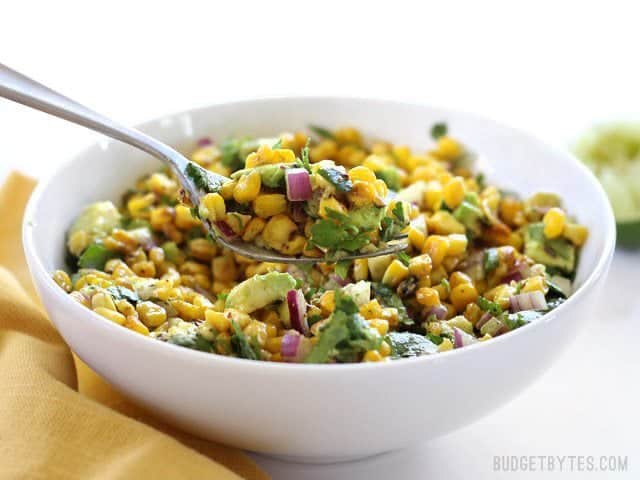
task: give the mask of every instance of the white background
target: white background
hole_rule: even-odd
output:
[[[640,118],[640,41],[637,2],[546,2],[452,2],[350,2],[346,0],[317,2],[183,2],[166,9],[161,2],[16,2],[4,4],[0,18],[0,61],[122,122],[132,124],[170,112],[228,99],[296,94],[361,96],[420,101],[480,113],[531,131],[553,143],[565,145],[589,123],[607,118]],[[432,443],[356,463],[327,466],[288,465],[278,461],[256,457],[276,479],[469,478],[636,478],[640,476],[638,354],[640,304],[638,300],[640,255],[617,252],[604,301],[577,340],[545,376],[513,402],[479,422]],[[36,177],[50,172],[65,157],[95,140],[96,134],[0,100],[0,179],[16,167]],[[494,473],[493,455],[628,455],[628,472],[604,473],[565,472]],[[403,408],[401,400],[388,408]]]

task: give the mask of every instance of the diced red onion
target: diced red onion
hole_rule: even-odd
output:
[[[211,138],[207,137],[203,137],[199,139],[198,138],[197,145],[199,147],[204,147],[212,144],[213,142]]]
[[[287,294],[287,301],[290,317],[291,324],[294,329],[303,334],[308,333],[309,328],[306,316],[307,306],[305,297],[301,290],[290,290]]]
[[[511,296],[509,299],[510,305],[510,309],[513,313],[526,310],[543,310],[547,308],[547,303],[544,294],[539,291],[525,293]]]
[[[482,326],[488,322],[491,318],[495,318],[488,312],[485,312],[479,319],[476,323],[475,327],[479,330]]]
[[[310,352],[312,347],[312,345],[309,339],[301,335],[295,331],[288,331],[284,336],[282,340],[280,353],[284,361],[289,362],[302,362]]]
[[[478,340],[473,336],[465,332],[457,327],[453,327],[454,331],[454,344],[455,348],[463,347],[477,342]]]
[[[215,222],[216,226],[224,236],[230,239],[237,237],[235,233],[229,225],[224,221],[219,221]]]
[[[287,198],[291,201],[302,201],[310,199],[312,195],[312,190],[309,173],[303,168],[286,169],[285,175]]]
[[[344,279],[338,275],[336,274],[331,274],[328,278],[340,286],[344,287],[350,283],[348,279]]]
[[[432,315],[433,315],[439,320],[443,320],[447,318],[448,312],[447,308],[443,305],[436,305],[427,311],[426,314],[425,318],[427,318]]]

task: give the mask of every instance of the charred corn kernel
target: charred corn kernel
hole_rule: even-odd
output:
[[[423,253],[427,253],[431,258],[433,268],[434,267],[439,267],[446,255],[447,255],[449,247],[449,238],[438,235],[429,235],[427,238],[423,247]]]
[[[236,212],[228,212],[225,218],[225,221],[235,234],[241,236],[243,233],[247,225],[251,219],[250,215],[243,214]]]
[[[487,299],[499,304],[503,309],[508,309],[510,305],[509,299],[515,292],[515,288],[511,287],[510,285],[502,284],[484,293],[484,295]]]
[[[335,293],[333,290],[329,290],[324,292],[319,301],[319,305],[324,315],[330,315],[335,309]]]
[[[526,280],[521,290],[521,293],[525,293],[538,291],[544,293],[545,295],[548,290],[548,286],[543,276],[534,276],[527,279]]]
[[[458,176],[449,181],[443,188],[442,193],[444,201],[449,208],[454,209],[461,203],[464,198],[465,192],[465,186],[463,178]]]
[[[278,250],[284,245],[297,230],[296,224],[286,215],[276,215],[268,221],[262,232],[262,238],[267,245]]]
[[[442,342],[438,345],[438,350],[439,352],[443,352],[451,350],[454,348],[453,344],[449,338],[444,338]]]
[[[292,256],[298,255],[302,253],[307,243],[307,239],[302,235],[296,235],[290,240],[284,243],[279,250],[284,254]]]
[[[389,265],[385,271],[382,279],[382,283],[392,286],[396,286],[409,275],[409,271],[408,267],[403,264],[399,259],[394,259]]]
[[[251,202],[256,199],[260,191],[261,185],[261,175],[256,169],[246,174],[242,175],[234,189],[233,196],[236,202],[241,203],[246,203]]]
[[[447,313],[446,318],[449,318],[447,319],[453,318],[456,314],[456,310],[454,306],[451,303],[443,302],[443,306],[447,309]]]
[[[252,319],[248,324],[243,330],[246,335],[256,342],[259,346],[264,347],[266,342],[268,338],[266,330],[266,324],[257,320]]]
[[[426,307],[432,307],[436,306],[440,304],[440,296],[437,290],[433,288],[428,287],[419,288],[416,292],[416,300],[422,305]]]
[[[267,222],[263,219],[259,217],[253,217],[249,222],[246,227],[242,236],[243,241],[250,242],[256,238],[264,229]]]
[[[93,309],[100,308],[104,308],[109,310],[116,311],[116,307],[114,302],[111,296],[106,293],[98,292],[93,295],[91,299],[91,304]]]
[[[449,248],[446,255],[454,256],[461,255],[466,251],[468,244],[468,240],[466,235],[462,233],[458,234],[457,233],[448,235],[449,243]]]
[[[188,251],[190,256],[198,260],[207,262],[212,260],[216,256],[217,252],[217,247],[213,242],[206,238],[195,238],[189,242],[188,247]]]
[[[174,299],[170,299],[169,303],[177,312],[180,318],[184,319],[186,321],[190,321],[195,320],[202,317],[203,313],[203,309],[200,307],[194,305],[183,300]]]
[[[564,230],[566,222],[566,216],[563,210],[556,207],[551,207],[545,214],[543,218],[544,230],[544,235],[548,238],[552,239],[561,236]]]
[[[215,280],[227,283],[236,280],[238,276],[238,271],[237,266],[232,256],[228,255],[216,257],[212,260],[211,269]]]
[[[138,302],[135,308],[142,323],[148,327],[157,327],[166,321],[167,317],[166,310],[162,307],[150,301],[141,301],[143,302]]]
[[[262,194],[257,196],[253,203],[253,207],[254,211],[259,217],[266,218],[272,217],[287,212],[287,201],[285,195],[281,194]]]
[[[446,136],[443,136],[438,139],[436,152],[437,156],[445,160],[452,160],[456,159],[462,155],[463,151],[461,145],[457,141],[450,137]]]
[[[377,193],[379,197],[383,199],[387,196],[388,192],[388,188],[386,184],[383,180],[379,179],[377,179],[374,183],[375,188]]]
[[[280,352],[283,337],[281,335],[280,337],[268,338],[265,343],[265,349],[271,353],[276,353]]]
[[[368,263],[366,259],[356,259],[354,262],[353,273],[354,279],[357,283],[357,281],[366,280],[368,277]]]
[[[391,355],[391,348],[389,344],[389,343],[383,340],[380,345],[378,349],[378,350],[383,357],[387,357]]]
[[[328,197],[320,200],[319,205],[319,216],[326,219],[328,217],[327,210],[333,210],[343,214],[347,213],[346,207],[334,197]]]
[[[478,293],[474,285],[470,283],[462,283],[452,288],[450,295],[451,302],[458,312],[464,311],[466,305],[477,300],[478,296]]]
[[[151,261],[146,261],[138,262],[132,265],[132,270],[139,276],[147,278],[153,278],[156,274],[156,269],[155,264]]]
[[[366,362],[378,362],[383,360],[383,357],[380,352],[379,352],[375,350],[369,350],[364,354],[363,361]]]
[[[440,299],[444,300],[448,299],[451,289],[450,285],[446,282],[440,281],[440,282],[432,287],[433,289],[437,291]]]
[[[87,248],[91,240],[89,234],[83,230],[79,230],[71,234],[67,242],[67,246],[69,250],[73,255],[78,256]]]
[[[426,237],[425,233],[417,228],[410,226],[407,233],[408,235],[408,239],[410,244],[415,250],[420,251],[422,250]]]
[[[389,330],[389,323],[387,320],[379,319],[370,319],[369,322],[370,326],[376,329],[381,336],[383,336],[387,334]]]
[[[206,218],[212,222],[223,220],[226,214],[226,206],[223,197],[217,193],[208,193],[201,200],[199,211],[200,216]]]
[[[431,273],[432,267],[432,262],[431,257],[427,254],[424,254],[411,258],[409,265],[409,273],[419,279],[427,277]]]
[[[122,325],[125,323],[126,317],[122,314],[114,310],[109,309],[104,307],[98,307],[93,309],[95,313],[96,313],[109,320],[120,325]]]
[[[472,279],[468,275],[463,272],[459,271],[455,271],[450,275],[449,280],[449,284],[452,289],[462,284],[473,284]]]
[[[354,181],[352,189],[348,194],[348,201],[355,207],[359,207],[369,205],[373,203],[382,204],[384,200],[379,198],[374,184],[361,181]]]
[[[348,175],[352,182],[361,181],[367,183],[373,183],[377,180],[375,173],[370,169],[364,166],[357,166],[348,171]]]
[[[360,306],[359,312],[364,318],[368,320],[372,319],[381,318],[383,314],[383,309],[378,300],[374,299]]]
[[[465,307],[464,315],[474,326],[476,323],[484,313],[476,303],[470,303]]]
[[[72,291],[72,283],[70,278],[68,274],[61,270],[56,270],[53,275],[53,279],[62,289],[68,293]]]
[[[438,234],[446,235],[453,234],[465,234],[465,226],[461,223],[448,211],[440,210],[427,218],[427,223],[429,231]]]
[[[569,223],[565,225],[563,235],[576,246],[582,246],[585,242],[588,236],[588,229],[584,226],[577,224],[573,223]]]
[[[175,217],[174,222],[177,227],[182,230],[189,230],[194,227],[200,225],[200,221],[193,217],[190,209],[184,205],[177,205],[175,208]]]

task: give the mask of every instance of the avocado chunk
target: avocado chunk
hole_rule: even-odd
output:
[[[461,204],[454,210],[453,215],[459,222],[463,224],[469,233],[473,236],[479,236],[481,232],[482,228],[481,222],[484,215],[477,203],[477,197],[471,196],[465,196],[465,198]]]
[[[524,253],[535,261],[544,265],[557,268],[567,273],[572,273],[575,267],[575,248],[570,242],[563,238],[559,238],[549,239],[544,236],[544,228],[543,223],[539,222],[530,224],[525,230],[524,235]]]
[[[261,165],[253,168],[240,170],[235,172],[231,175],[231,179],[238,179],[243,175],[247,174],[255,170],[260,174],[262,184],[271,188],[275,188],[284,185],[286,168],[294,165],[292,164],[279,163],[275,164]]]
[[[266,274],[252,277],[234,287],[229,293],[226,300],[225,308],[233,308],[242,312],[249,313],[273,303],[284,300],[289,290],[295,289],[296,285],[295,279],[287,273],[271,272]]]
[[[384,213],[384,208],[371,205],[365,206],[351,210],[348,214],[351,221],[361,230],[375,230],[379,229]]]
[[[68,232],[69,239],[74,234],[80,231],[85,231],[88,235],[89,243],[105,237],[115,228],[120,226],[121,222],[121,214],[112,202],[108,201],[104,201],[88,205],[76,219]],[[83,252],[71,251],[72,254],[78,256]]]
[[[400,190],[402,186],[399,171],[396,167],[391,166],[383,169],[375,173],[377,178],[381,179],[385,182],[389,189],[396,191]]]

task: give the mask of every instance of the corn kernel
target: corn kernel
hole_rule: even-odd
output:
[[[53,276],[53,280],[64,290],[68,293],[72,291],[72,283],[70,278],[68,274],[61,270],[56,270]]]
[[[470,283],[461,283],[451,289],[450,295],[450,299],[453,305],[458,312],[464,311],[466,305],[477,300],[478,296],[478,293],[474,285]]]
[[[202,217],[205,217],[212,222],[223,220],[226,214],[226,208],[223,197],[217,193],[208,193],[202,198],[200,206],[199,212]]]
[[[468,244],[468,240],[465,234],[459,233],[461,234],[452,234],[448,235],[449,243],[449,247],[446,255],[453,256],[457,256],[462,254],[466,251]]]
[[[243,241],[250,242],[256,238],[264,229],[267,222],[263,219],[259,217],[253,217],[249,222],[246,227],[242,236]]]
[[[382,279],[382,283],[392,286],[396,286],[403,280],[407,277],[409,273],[409,269],[402,262],[395,258],[389,265],[385,271]]]
[[[449,249],[449,238],[437,235],[429,235],[427,238],[423,247],[423,253],[427,253],[431,258],[433,268],[440,266]]]
[[[548,238],[552,239],[561,236],[564,230],[566,222],[566,215],[562,209],[555,207],[551,207],[545,214],[543,218],[544,230],[544,235]]]
[[[261,175],[256,169],[247,174],[242,175],[234,189],[233,194],[235,201],[239,203],[247,203],[256,199],[260,191],[261,185]]]
[[[438,234],[446,235],[453,234],[465,234],[465,226],[461,223],[448,211],[441,210],[428,217],[427,222],[429,231]]]
[[[408,235],[409,244],[417,251],[421,251],[424,245],[426,238],[425,233],[417,228],[410,226],[407,233]]]
[[[357,281],[366,280],[368,277],[368,264],[367,259],[356,259],[354,262],[353,273],[354,279],[357,283]]]
[[[376,176],[372,170],[364,166],[356,166],[349,171],[348,175],[352,182],[361,181],[367,183],[373,183],[377,180]]]
[[[329,290],[324,292],[319,301],[319,305],[324,315],[330,315],[335,309],[335,293],[333,290]]]
[[[94,308],[94,312],[111,321],[120,325],[124,324],[127,318],[122,314],[113,310],[106,308],[102,307]]]
[[[446,338],[444,338],[442,342],[438,345],[438,350],[439,352],[443,352],[451,350],[454,348],[453,344],[450,339]]]
[[[365,362],[378,362],[383,360],[381,353],[375,350],[370,350],[365,353],[363,360]]]
[[[368,320],[377,318],[381,318],[383,314],[383,310],[378,300],[374,299],[360,306],[359,312],[364,318]]]
[[[416,292],[416,300],[422,305],[426,307],[432,307],[436,306],[440,304],[440,296],[437,290],[433,288],[428,287],[419,288]]]
[[[464,181],[462,177],[454,177],[454,178],[445,185],[444,185],[442,193],[444,201],[449,208],[454,209],[461,203],[464,198],[465,192],[465,186]]]
[[[445,160],[453,160],[461,156],[463,152],[461,145],[457,141],[450,137],[446,136],[443,136],[438,139],[436,152],[437,156]]]
[[[177,205],[175,208],[175,217],[174,222],[177,227],[182,230],[189,230],[194,227],[200,225],[200,220],[193,217],[190,209],[184,205]]]
[[[379,319],[370,319],[369,322],[370,326],[376,329],[381,336],[383,336],[387,334],[389,330],[389,323],[387,320]]]
[[[542,276],[537,275],[526,279],[526,280],[521,290],[521,293],[525,293],[538,291],[544,293],[545,295],[548,290],[548,287],[546,282]]]
[[[378,349],[378,350],[383,357],[388,357],[391,353],[391,348],[387,341],[382,341]]]
[[[319,205],[319,216],[326,219],[328,217],[327,210],[333,210],[343,214],[347,213],[347,208],[334,197],[328,197],[320,200]]]
[[[262,232],[262,238],[267,245],[276,250],[280,250],[283,246],[297,230],[297,225],[286,215],[276,215],[269,219]]]
[[[257,196],[253,203],[253,207],[254,211],[259,217],[266,218],[272,217],[287,212],[287,201],[285,195],[281,194],[262,194]]]
[[[588,229],[584,226],[577,224],[573,223],[569,223],[565,225],[563,234],[565,238],[572,242],[575,246],[582,246],[585,242],[588,236]]]
[[[431,273],[432,267],[432,262],[431,257],[427,254],[424,254],[411,258],[409,265],[409,272],[414,276],[420,279],[427,277]]]
[[[166,310],[162,307],[150,301],[144,301],[142,302],[138,302],[136,306],[136,310],[142,323],[148,327],[157,327],[166,321],[167,317]]]

